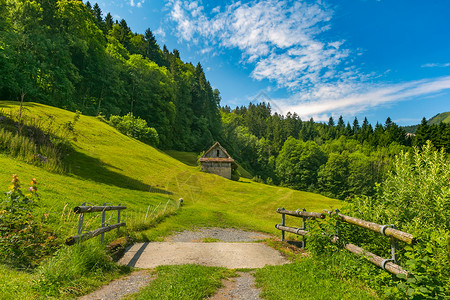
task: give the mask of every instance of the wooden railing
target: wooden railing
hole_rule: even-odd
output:
[[[306,212],[306,210],[289,211],[279,207],[276,212],[282,214],[282,223],[275,226],[278,229],[282,231],[282,240],[285,240],[285,232],[288,232],[303,236],[302,245],[305,248],[306,238],[310,233],[306,230],[306,220],[313,218],[318,218],[323,219],[328,215],[330,216],[335,215],[337,220],[377,232],[390,238],[391,250],[391,258],[385,259],[350,243],[344,245],[344,248],[349,251],[365,258],[374,264],[393,274],[403,274],[407,276],[408,274],[402,267],[397,264],[395,252],[396,250],[396,239],[411,245],[414,243],[414,237],[410,234],[399,230],[393,225],[381,225],[341,214],[338,210],[334,211],[324,211],[324,213],[310,212]],[[299,228],[286,226],[285,215],[300,217],[303,219],[302,227]],[[330,237],[331,242],[336,243],[340,240],[338,235],[334,235]]]
[[[121,227],[126,225],[126,223],[120,222],[120,214],[121,210],[128,208],[119,204],[118,206],[106,206],[106,202],[103,206],[85,206],[85,202],[81,205],[74,208],[74,213],[80,214],[79,218],[78,229],[78,235],[74,236],[68,237],[65,242],[68,245],[74,245],[75,243],[84,241],[92,238],[96,236],[101,235],[101,244],[104,240],[104,233]],[[96,229],[82,234],[83,227],[84,213],[92,213],[94,212],[102,212],[102,223],[101,228]],[[117,219],[117,223],[112,225],[105,225],[105,211],[113,211],[118,210]]]

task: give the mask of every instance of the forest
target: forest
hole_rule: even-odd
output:
[[[354,195],[373,195],[375,184],[381,182],[392,164],[393,157],[401,151],[411,151],[413,146],[423,146],[429,139],[437,149],[450,149],[450,124],[429,125],[425,118],[417,128],[415,135],[409,135],[388,117],[384,124],[371,125],[366,118],[361,122],[357,119],[345,122],[342,116],[335,120],[331,117],[327,123],[299,119],[297,114],[288,113],[284,116],[273,112],[269,103],[254,103],[232,109],[227,106],[222,107],[220,93],[207,79],[200,63],[183,62],[177,49],[169,51],[165,45],[161,48],[150,28],[142,34],[133,32],[125,20],[114,20],[109,12],[105,16],[98,5],[75,0],[69,1],[45,0],[46,1],[0,0],[0,78],[0,99],[37,102],[100,117],[122,131],[158,148],[199,152],[208,148],[218,140],[228,151],[257,181],[320,193],[341,199]]]

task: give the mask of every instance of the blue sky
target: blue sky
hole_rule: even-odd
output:
[[[245,1],[114,0],[98,2],[104,14],[111,12],[115,19],[125,19],[134,32],[143,33],[148,27],[153,31],[160,45],[166,44],[169,50],[179,49],[183,60],[195,64],[200,61],[212,86],[220,90],[222,97],[222,105],[246,105],[251,101],[269,101],[274,109],[280,113],[295,112],[304,120],[312,117],[317,121],[326,121],[329,116],[337,117],[342,114],[345,120],[352,121],[356,115],[361,122],[365,115],[371,123],[384,122],[388,116],[401,125],[419,124],[422,117],[430,118],[439,112],[450,111],[450,0],[357,0],[279,1],[263,0]]]

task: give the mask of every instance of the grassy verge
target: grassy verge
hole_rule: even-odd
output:
[[[2,291],[0,295],[0,299],[72,299],[75,297],[83,295],[96,289],[112,280],[130,272],[132,268],[119,266],[114,263],[101,245],[96,241],[92,241],[84,244],[68,247],[61,248],[53,257],[49,258],[35,270],[26,272],[16,270],[0,265],[0,287]]]
[[[183,299],[190,300],[203,299],[214,294],[218,288],[222,286],[222,279],[232,276],[234,276],[234,271],[228,270],[224,268],[214,267],[209,267],[194,265],[181,265],[179,266],[161,266],[156,268],[157,278],[141,291],[138,293],[128,297],[127,299]]]
[[[261,296],[266,299],[272,299],[276,300],[285,299],[378,299],[375,293],[364,289],[364,286],[356,281],[352,282],[346,282],[332,275],[327,266],[322,264],[318,261],[311,258],[305,258],[290,264],[279,266],[267,266],[261,269],[257,270],[255,275],[258,286],[263,289]]]

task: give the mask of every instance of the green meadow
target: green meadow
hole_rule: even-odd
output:
[[[36,178],[38,183],[39,205],[38,210],[39,216],[45,218],[55,231],[56,237],[62,244],[65,238],[76,233],[77,217],[72,211],[73,207],[85,202],[89,204],[121,204],[128,207],[121,215],[127,224],[126,232],[137,240],[146,241],[158,241],[176,231],[208,226],[232,227],[258,231],[279,235],[274,225],[280,222],[281,216],[276,213],[276,208],[283,207],[290,209],[306,208],[309,212],[341,207],[340,201],[311,193],[257,183],[245,178],[233,182],[218,176],[201,172],[196,163],[197,154],[172,151],[162,151],[123,135],[100,119],[88,116],[81,116],[74,129],[75,134],[70,139],[73,149],[65,158],[65,172],[55,173],[0,153],[0,184],[2,191],[7,191],[12,174],[18,174],[24,189],[31,178]],[[51,270],[60,265],[70,265],[74,255],[82,256],[83,250],[62,246],[57,256],[67,258],[54,262],[47,262],[36,271],[19,271],[3,266],[0,278],[0,288],[10,291],[4,295],[18,295],[22,298],[70,297],[87,293],[104,283],[129,271],[112,267],[90,273],[84,270],[85,266],[79,266],[79,273],[87,272],[81,279],[73,274],[56,278]],[[61,109],[34,103],[26,103],[24,107],[25,117],[51,121],[53,126],[57,127],[73,119],[74,113]],[[183,267],[198,270],[197,274],[216,274],[214,286],[221,286],[217,281],[227,273],[204,267]],[[0,102],[0,110],[4,115],[19,110],[15,102]],[[100,225],[100,216],[86,217],[87,227],[94,229]],[[263,286],[272,269],[258,273],[258,282]],[[178,273],[175,268],[160,268],[161,278],[173,276],[166,272]],[[205,292],[199,292],[200,298],[212,293],[209,281],[205,279]],[[277,294],[268,283],[265,294],[271,299]],[[165,282],[159,280],[152,284],[164,291]],[[107,241],[113,240],[118,234],[114,232],[106,234]],[[350,295],[352,291],[344,291],[343,284],[343,295]],[[113,214],[107,221],[115,222]],[[179,198],[183,198],[183,205],[179,206]],[[284,267],[288,273],[294,267]],[[25,286],[24,281],[36,282]],[[314,283],[319,288],[320,278]],[[78,286],[72,291],[68,286]],[[180,292],[178,288],[174,288],[175,294]],[[172,297],[165,294],[165,299]],[[148,288],[144,293],[150,293]]]
[[[0,153],[0,184],[6,192],[12,174],[18,174],[24,185],[32,178],[37,178],[40,198],[40,207],[43,212],[58,214],[84,202],[95,204],[109,203],[126,205],[128,209],[124,212],[125,221],[129,218],[138,220],[144,218],[147,212],[166,207],[177,207],[179,198],[183,198],[183,206],[170,218],[155,228],[144,232],[143,235],[152,240],[176,230],[198,226],[220,226],[246,228],[271,233],[276,233],[274,226],[281,218],[275,211],[279,206],[293,209],[302,208],[312,211],[340,207],[340,202],[320,195],[257,183],[242,177],[238,182],[228,180],[218,176],[201,172],[195,162],[196,154],[173,151],[161,151],[120,133],[115,129],[95,117],[82,116],[75,126],[75,135],[70,138],[74,149],[66,158],[66,172],[62,174],[52,173]],[[24,108],[26,118],[52,118],[56,127],[72,120],[75,113],[37,103],[25,103]],[[0,102],[0,109],[5,113],[19,110],[16,102]],[[69,234],[71,230],[67,228],[65,233]],[[211,145],[204,145],[206,149]]]

